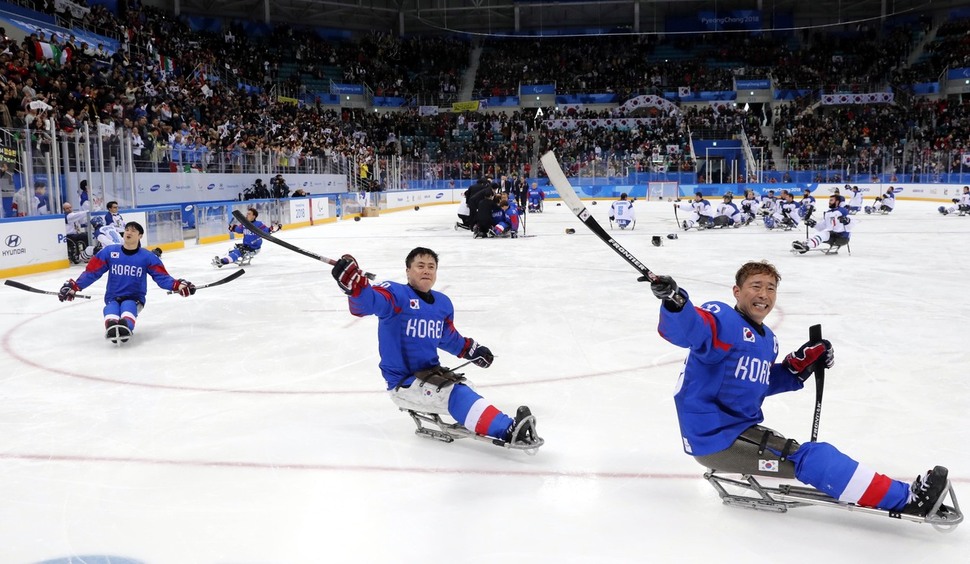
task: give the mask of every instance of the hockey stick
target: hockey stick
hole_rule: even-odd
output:
[[[681,229],[681,225],[678,214],[678,206],[676,202],[673,204],[674,208],[675,218],[677,229]]]
[[[48,291],[39,289],[13,280],[6,280],[4,284],[15,288],[34,293],[57,296],[60,292]],[[91,299],[93,297],[89,295],[75,294],[75,298]]]
[[[335,265],[337,261],[314,253],[301,248],[283,240],[279,239],[260,229],[253,225],[239,210],[235,210],[231,213],[242,225],[253,233],[264,239],[300,254],[331,265]],[[371,280],[377,278],[374,274],[367,272],[363,272],[364,276]]]
[[[557,159],[551,150],[543,155],[540,159],[550,181],[559,193],[560,197],[579,219],[596,235],[645,277],[652,282],[657,280],[658,276],[654,273],[607,233],[599,223],[592,216],[585,207],[566,178]],[[670,300],[682,307],[686,302],[685,298],[678,292]]]
[[[824,374],[825,368],[824,363],[815,369],[816,393],[816,401],[811,434],[811,441],[815,442],[817,439],[820,421],[824,383]],[[809,327],[809,338],[812,343],[822,339],[821,325],[817,324]]]
[[[235,272],[223,278],[207,284],[196,286],[196,290],[201,289],[209,288],[220,285],[225,284],[232,281],[241,276],[245,273],[245,269],[240,269]],[[170,290],[166,293],[171,294],[177,293],[177,292]]]

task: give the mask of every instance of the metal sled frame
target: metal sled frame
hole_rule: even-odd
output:
[[[457,439],[470,438],[508,449],[521,450],[530,455],[535,455],[540,447],[544,444],[544,440],[537,437],[538,443],[531,445],[518,445],[495,438],[477,434],[457,423],[450,424],[443,422],[438,414],[427,413],[401,408],[410,415],[417,427],[415,434],[423,438],[437,440],[447,443],[452,443]],[[435,425],[439,429],[434,429],[423,426],[422,422]]]
[[[795,255],[804,254],[811,252],[819,252],[826,255],[837,255],[841,248],[845,247],[849,255],[851,256],[851,249],[848,242],[842,243],[844,244],[836,245],[828,244],[828,246],[824,248],[820,247],[812,249],[809,249],[803,253],[793,248],[789,250]]]
[[[874,508],[865,507],[850,503],[841,502],[813,488],[786,484],[775,487],[764,487],[751,475],[742,475],[738,478],[729,477],[714,470],[708,470],[703,477],[715,488],[725,505],[765,511],[783,513],[792,508],[808,506],[824,506],[921,523],[928,523],[941,532],[952,532],[964,519],[950,481],[947,482],[946,491],[926,517],[922,517]],[[744,493],[730,493],[725,486],[740,489]],[[948,506],[943,503],[948,496],[953,504]]]

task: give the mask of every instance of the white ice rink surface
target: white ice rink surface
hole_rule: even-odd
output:
[[[929,526],[814,506],[776,514],[726,507],[702,478],[703,468],[682,452],[671,395],[685,353],[657,336],[658,303],[634,270],[583,226],[566,208],[549,201],[545,213],[528,216],[528,238],[479,241],[453,229],[456,206],[432,207],[280,233],[295,245],[335,258],[348,251],[379,278],[404,282],[404,256],[415,246],[429,246],[441,255],[438,285],[456,304],[456,327],[498,355],[491,369],[466,369],[479,392],[505,412],[527,403],[547,444],[535,457],[469,440],[446,444],[415,437],[413,423],[386,398],[377,366],[376,318],[353,318],[326,265],[269,243],[238,280],[183,299],[152,286],[132,343],[117,349],[102,337],[103,279],[85,291],[96,298],[61,304],[54,298],[0,286],[0,562],[247,563],[373,562],[550,563],[669,562],[965,562],[970,549],[970,524],[943,535]],[[968,331],[970,274],[970,217],[940,217],[934,204],[901,201],[892,217],[857,216],[851,254],[794,256],[787,251],[799,232],[768,232],[759,227],[684,234],[656,249],[650,236],[678,232],[669,203],[639,202],[636,231],[614,232],[618,240],[655,272],[673,275],[698,304],[711,298],[730,302],[734,271],[747,259],[769,259],[783,274],[777,306],[768,319],[786,353],[806,340],[809,324],[819,323],[836,348],[836,367],[828,371],[819,437],[878,471],[907,481],[936,464],[948,465],[958,495],[970,496],[970,395]],[[801,392],[768,398],[765,423],[798,440],[808,440],[814,404],[814,383]],[[208,261],[231,246],[226,242],[165,253],[170,273],[203,285],[237,268],[214,269]],[[22,282],[53,291],[82,270],[20,277]],[[607,228],[608,200],[589,207]],[[458,362],[443,352],[445,366]]]

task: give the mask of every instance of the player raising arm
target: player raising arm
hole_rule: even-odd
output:
[[[159,257],[153,252],[141,247],[140,242],[144,234],[144,229],[138,222],[130,221],[125,226],[122,244],[109,245],[100,250],[88,263],[86,268],[76,281],[72,279],[65,282],[58,293],[60,301],[72,301],[77,292],[91,285],[103,275],[108,273],[103,314],[106,331],[105,338],[116,344],[122,344],[128,341],[133,332],[137,316],[146,303],[147,279],[149,274],[158,286],[186,297],[195,293],[196,289],[192,283],[182,279],[175,280],[166,270]]]
[[[764,321],[774,307],[781,275],[767,262],[747,262],[737,271],[733,291],[735,306],[711,300],[696,308],[685,291],[669,276],[658,276],[650,285],[655,296],[662,300],[658,332],[670,343],[689,350],[674,397],[685,452],[709,469],[745,474],[799,479],[841,502],[925,517],[948,488],[947,469],[938,465],[910,485],[878,473],[848,457],[828,443],[812,441],[799,444],[761,425],[764,419],[762,405],[767,396],[802,389],[805,381],[821,367],[832,367],[835,353],[827,339],[810,340],[778,362],[778,339]]]
[[[482,368],[488,368],[494,360],[492,352],[472,339],[462,336],[454,326],[454,308],[448,296],[432,289],[436,281],[438,269],[438,255],[430,249],[417,246],[405,259],[407,283],[385,282],[377,286],[371,286],[353,257],[346,254],[335,263],[332,273],[338,285],[348,296],[350,312],[359,317],[374,315],[378,317],[378,345],[381,371],[392,401],[403,410],[434,414],[448,414],[467,430],[520,448],[541,446],[543,440],[536,435],[535,420],[527,406],[519,407],[515,419],[496,409],[452,371],[441,367],[437,352],[439,348],[460,358],[467,359]]]

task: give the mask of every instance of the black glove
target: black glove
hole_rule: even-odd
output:
[[[492,363],[494,359],[494,356],[488,347],[480,345],[473,340],[469,339],[468,347],[467,350],[462,358],[468,359],[481,368],[488,368]]]
[[[638,278],[638,281],[645,282],[649,281],[652,293],[659,299],[664,300],[671,300],[674,296],[678,294],[679,288],[676,282],[669,276],[659,276],[652,280],[645,276]]]
[[[817,220],[810,218],[809,218],[805,220],[805,224],[810,228],[814,228],[817,224]]]
[[[813,374],[817,368],[823,366],[827,368],[834,366],[834,349],[828,340],[823,339],[816,341],[808,341],[797,350],[787,355],[782,363],[789,371],[803,381]]]
[[[850,218],[846,215],[840,215],[838,219],[838,220],[842,225],[846,225],[850,223]]]
[[[75,298],[76,292],[80,290],[76,283],[73,279],[70,279],[63,284],[58,293],[58,298],[60,302],[69,301],[73,301]]]
[[[346,295],[357,297],[363,289],[369,285],[368,280],[360,269],[356,260],[350,254],[344,254],[335,264],[332,270],[332,275]]]
[[[184,279],[177,279],[173,285],[172,291],[178,293],[183,297],[187,297],[196,293],[196,286],[190,282]]]

